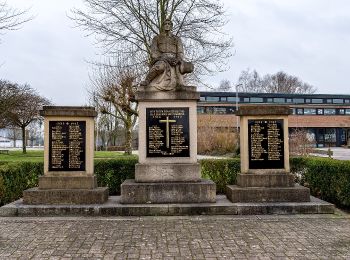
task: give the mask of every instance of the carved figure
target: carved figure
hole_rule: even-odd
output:
[[[163,32],[153,38],[151,46],[151,53],[152,63],[149,71],[144,81],[140,83],[141,86],[150,87],[154,87],[155,89],[164,91],[173,90],[184,86],[183,78],[183,74],[190,73],[193,71],[194,67],[192,63],[184,61],[183,46],[180,38],[172,34],[171,29],[172,31],[173,24],[171,20],[167,18],[164,22],[163,27]]]

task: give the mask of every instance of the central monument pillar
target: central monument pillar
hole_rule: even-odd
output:
[[[172,23],[168,18],[163,23],[163,32],[153,38],[151,49],[151,58],[153,62],[147,76],[140,84],[136,96],[139,106],[139,162],[135,167],[135,179],[125,181],[121,186],[121,203],[127,204],[158,203],[199,203],[216,202],[216,185],[211,181],[201,179],[200,165],[197,161],[197,102],[199,98],[199,94],[194,86],[185,86],[183,74],[193,72],[193,64],[184,60],[181,39],[171,33]]]

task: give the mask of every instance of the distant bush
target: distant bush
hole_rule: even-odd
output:
[[[198,118],[198,126],[197,149],[199,154],[219,155],[228,154],[232,154],[237,155],[239,147],[239,136],[235,130],[228,126],[226,127],[218,127],[223,124],[221,120],[228,121],[223,118],[217,117],[211,114],[206,115]],[[230,124],[226,122],[226,124]]]

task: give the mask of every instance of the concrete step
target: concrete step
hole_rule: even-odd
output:
[[[228,185],[226,188],[226,192],[228,199],[234,203],[239,202],[306,202],[310,201],[310,189],[296,184],[292,187],[243,187],[236,185]]]
[[[268,203],[233,203],[228,200],[225,195],[218,195],[216,198],[216,203],[173,204],[120,204],[121,196],[110,196],[107,202],[103,204],[83,205],[24,205],[22,199],[4,206],[0,208],[0,216],[92,216],[170,216],[193,215],[252,215],[275,214],[333,214],[335,209],[334,205],[310,196],[310,202],[290,202]]]

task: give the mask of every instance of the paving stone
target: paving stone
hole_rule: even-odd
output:
[[[87,217],[63,218],[56,217],[48,218],[23,218],[19,217],[5,218],[0,218],[0,259],[123,259],[287,259],[350,259],[350,216],[344,215],[264,216],[202,216],[117,218]]]

